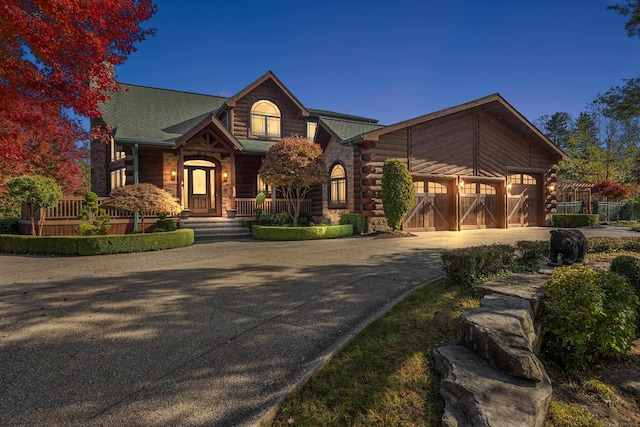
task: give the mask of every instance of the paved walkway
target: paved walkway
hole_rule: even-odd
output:
[[[346,342],[352,335],[414,289],[441,275],[440,252],[445,249],[491,243],[549,239],[549,228],[524,229],[418,233],[418,237],[390,239],[363,237],[327,241],[281,242],[236,241],[200,244],[187,248],[149,253],[76,258],[0,255],[0,425],[120,425],[180,425],[253,426],[284,396],[285,392]],[[636,235],[619,229],[587,229],[586,235]]]

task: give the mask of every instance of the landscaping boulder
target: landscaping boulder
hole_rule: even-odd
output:
[[[539,427],[543,425],[551,398],[552,389],[549,377],[543,372],[543,381],[537,382],[512,377],[490,365],[486,360],[464,346],[449,346],[436,349],[433,353],[436,367],[443,377],[439,393],[445,398],[445,410],[442,421],[443,427],[460,427],[465,426],[488,427]]]
[[[504,371],[511,376],[541,382],[545,377],[544,369],[533,351],[536,344],[537,339],[533,324],[531,308],[526,300],[505,296],[494,295],[483,298],[481,307],[464,312],[460,317],[459,330],[459,339],[462,344],[487,360],[495,367]]]

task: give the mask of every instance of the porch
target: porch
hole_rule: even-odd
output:
[[[75,227],[84,221],[77,219],[83,207],[84,199],[79,197],[60,198],[56,207],[37,210],[34,217],[36,225],[42,214],[46,215],[43,231],[43,236],[66,236],[75,235]],[[111,217],[109,234],[121,234],[132,233],[134,228],[134,215],[128,212],[120,210],[107,210],[107,214]],[[254,211],[256,207],[255,198],[235,198],[236,217],[248,219],[254,217]],[[152,212],[141,212],[138,219],[138,230],[142,230],[142,225],[144,221],[145,232],[155,232],[155,223],[158,218],[158,213]],[[32,211],[28,204],[24,204],[21,209],[20,228],[20,233],[26,235],[31,234]],[[278,213],[288,211],[284,200],[267,199],[262,207],[265,212]],[[311,210],[312,202],[309,198],[302,202],[302,210]],[[172,216],[176,221],[182,226],[180,216]],[[106,198],[99,198],[98,203],[102,203]]]

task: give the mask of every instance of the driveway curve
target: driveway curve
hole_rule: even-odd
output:
[[[336,240],[296,242],[223,241],[158,252],[78,258],[0,255],[0,425],[141,426],[187,425],[234,426],[256,425],[289,391],[357,332],[413,290],[441,276],[440,252],[447,249],[484,244],[549,239],[549,228],[417,233],[417,237],[386,239],[359,237]],[[619,228],[585,229],[586,235],[639,236]]]

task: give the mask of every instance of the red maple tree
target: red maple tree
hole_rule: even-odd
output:
[[[601,194],[609,200],[616,201],[631,197],[631,190],[623,185],[613,181],[608,180],[604,180],[595,184],[592,188],[593,193]]]
[[[81,155],[77,143],[90,137],[71,114],[92,117],[98,116],[98,105],[108,99],[108,92],[118,90],[112,66],[122,64],[135,49],[134,45],[153,33],[153,29],[142,29],[141,24],[152,16],[156,9],[151,0],[3,0],[0,4],[0,186],[9,177],[29,173],[37,173],[53,178],[61,184],[67,193],[73,192],[82,182],[78,160]],[[106,138],[105,130],[95,130],[102,133],[91,135]]]

